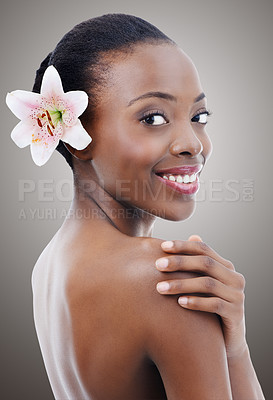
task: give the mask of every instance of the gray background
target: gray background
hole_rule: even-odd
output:
[[[154,236],[169,239],[178,238],[183,239],[196,232],[221,255],[233,261],[237,269],[246,276],[246,304],[247,335],[253,361],[267,398],[273,398],[272,379],[272,290],[272,147],[273,143],[272,86],[272,29],[273,3],[269,0],[248,0],[226,1],[216,0],[170,1],[98,1],[78,0],[70,4],[66,1],[8,0],[1,8],[1,150],[1,219],[1,347],[1,398],[9,400],[21,399],[36,400],[53,399],[43,365],[33,325],[30,277],[35,261],[61,223],[60,211],[68,208],[70,194],[65,180],[71,180],[71,173],[59,154],[55,154],[45,166],[40,168],[33,165],[28,148],[20,151],[10,139],[10,132],[18,121],[6,107],[4,100],[6,92],[18,89],[31,90],[36,68],[66,32],[82,20],[109,12],[122,12],[137,15],[153,23],[175,40],[193,59],[197,67],[213,113],[208,128],[214,147],[214,152],[203,174],[195,216],[184,222],[157,221]],[[27,179],[33,182],[35,189],[22,200],[19,195],[19,183]],[[56,215],[46,216],[45,210],[55,211]],[[250,179],[251,189],[246,188],[246,179]],[[31,218],[31,211],[41,213]],[[62,198],[59,192],[60,185],[63,189]],[[247,189],[252,197],[246,196]]]

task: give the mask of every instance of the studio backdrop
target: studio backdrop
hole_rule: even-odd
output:
[[[164,239],[187,239],[190,234],[199,234],[203,240],[224,257],[232,261],[236,269],[246,277],[246,313],[247,337],[253,362],[266,397],[273,398],[272,375],[272,326],[273,282],[272,241],[273,236],[272,205],[273,194],[271,177],[273,136],[272,129],[272,82],[273,60],[272,44],[273,30],[273,2],[269,0],[199,0],[139,1],[117,0],[78,0],[74,2],[63,0],[8,0],[1,7],[0,39],[1,43],[1,268],[1,381],[0,397],[9,400],[49,400],[53,398],[42,360],[34,327],[32,311],[31,272],[38,256],[61,225],[72,198],[72,176],[69,168],[57,151],[45,166],[39,168],[33,164],[28,147],[21,150],[10,140],[10,132],[18,121],[5,105],[6,93],[16,89],[32,90],[36,69],[65,33],[78,23],[86,19],[108,13],[127,13],[141,17],[152,23],[177,42],[193,60],[198,69],[212,115],[207,128],[214,147],[213,153],[202,174],[195,213],[189,220],[182,222],[157,221],[153,236]]]

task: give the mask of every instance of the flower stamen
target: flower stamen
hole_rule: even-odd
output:
[[[42,128],[43,126],[41,121],[38,117],[37,120],[38,126]]]
[[[55,129],[54,125],[51,118],[50,113],[49,114],[48,110],[44,110],[46,111],[46,116],[47,114],[48,121],[52,128]]]
[[[47,126],[47,129],[49,134],[52,136],[54,136],[53,133],[50,128],[48,124]]]

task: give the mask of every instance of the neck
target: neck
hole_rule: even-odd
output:
[[[93,170],[89,163],[89,168],[84,168],[74,174],[74,197],[70,211],[73,215],[77,215],[80,209],[80,215],[84,215],[86,221],[91,221],[95,219],[107,224],[109,224],[119,231],[129,236],[148,237],[152,235],[154,225],[156,217],[143,210],[116,198],[103,187]]]

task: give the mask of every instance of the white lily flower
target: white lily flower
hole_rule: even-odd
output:
[[[40,94],[22,90],[16,90],[6,95],[6,102],[11,111],[21,120],[12,131],[11,136],[16,145],[22,148],[30,145],[32,157],[36,165],[40,166],[46,163],[61,140],[69,144],[74,148],[78,150],[84,149],[93,140],[83,127],[78,117],[84,112],[88,104],[88,95],[83,91],[72,91],[64,93],[60,76],[54,66],[49,66],[46,70],[43,77]]]

